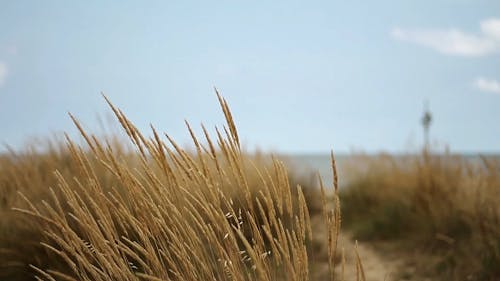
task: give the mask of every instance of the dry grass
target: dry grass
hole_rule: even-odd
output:
[[[364,240],[377,240],[398,241],[400,249],[407,249],[400,254],[408,256],[418,252],[417,271],[447,280],[498,280],[500,273],[500,166],[499,160],[492,157],[483,157],[474,161],[446,153],[438,155],[424,151],[421,155],[401,157],[382,155],[375,157],[365,157],[354,162],[356,166],[351,166],[351,176],[350,185],[341,192],[344,218],[349,222],[348,227],[353,230],[357,238]]]
[[[187,122],[187,127],[192,136],[194,151],[186,151],[167,135],[161,136],[153,127],[150,139],[140,133],[121,111],[108,102],[132,144],[127,146],[113,138],[99,138],[86,132],[75,118],[71,115],[86,144],[80,145],[67,137],[65,144],[55,143],[43,152],[30,151],[2,157],[0,167],[0,279],[5,280],[290,280],[309,280],[311,238],[310,209],[317,197],[312,190],[305,191],[300,185],[295,186],[284,165],[280,160],[259,155],[248,155],[241,150],[238,134],[226,101],[218,95],[221,107],[228,124],[216,132],[216,138],[211,138],[205,127],[203,138],[199,140]],[[337,186],[333,191],[335,202],[327,204],[327,192],[322,188],[325,227],[329,230],[327,240],[331,281],[335,278],[333,274],[340,226],[340,206]],[[364,278],[361,270],[359,280]],[[356,267],[362,268],[359,260]]]

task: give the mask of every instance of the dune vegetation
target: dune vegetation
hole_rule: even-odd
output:
[[[498,158],[483,156],[472,159],[446,153],[432,153],[425,149],[421,154],[395,157],[390,155],[368,156],[361,156],[349,165],[349,185],[341,190],[342,210],[346,227],[353,232],[355,237],[368,243],[374,244],[378,241],[391,242],[393,251],[396,247],[400,255],[407,258],[409,262],[406,271],[399,277],[410,279],[415,274],[435,280],[500,280],[500,163]],[[386,246],[384,250],[391,251]]]
[[[214,130],[215,137],[202,125],[200,138],[187,121],[186,126],[192,140],[191,147],[181,147],[167,134],[161,134],[154,127],[146,134],[140,132],[124,114],[106,99],[124,134],[98,135],[87,132],[74,116],[70,115],[80,133],[80,139],[75,140],[66,135],[62,139],[0,155],[0,280],[240,280],[376,280],[367,273],[377,273],[382,280],[498,280],[500,276],[500,178],[499,158],[481,157],[473,160],[447,153],[438,154],[425,150],[419,155],[395,156],[356,156],[344,170],[348,172],[345,186],[339,190],[335,158],[331,157],[333,188],[316,187],[316,181],[289,170],[285,159],[261,153],[248,153],[242,149],[236,126],[226,101],[217,94],[227,125]],[[359,249],[372,259],[365,271],[352,236],[365,244]],[[399,261],[385,264],[376,261],[386,253],[394,254]],[[354,252],[344,255],[344,242],[354,246]],[[347,230],[340,234],[341,219]]]
[[[85,131],[77,119],[71,116],[81,134],[82,142],[76,141],[67,136],[64,142],[51,142],[41,149],[28,149],[3,155],[0,160],[0,280],[223,280],[310,280],[311,256],[315,256],[311,216],[323,216],[326,233],[321,244],[326,253],[323,262],[328,263],[327,281],[336,278],[334,268],[342,260],[337,252],[340,227],[340,211],[337,185],[330,190],[301,187],[300,180],[292,177],[281,160],[265,155],[245,153],[241,148],[238,133],[226,101],[218,95],[227,123],[222,129],[217,129],[214,139],[203,126],[203,138],[196,136],[190,125],[186,122],[193,144],[191,148],[182,148],[170,137],[151,127],[151,138],[142,134],[123,113],[106,99],[127,136],[127,141],[114,136],[99,137]],[[359,256],[355,263],[358,281],[365,279]],[[332,154],[333,174],[336,178],[335,162]]]

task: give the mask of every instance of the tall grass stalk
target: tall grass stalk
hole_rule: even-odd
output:
[[[106,100],[132,145],[126,145],[114,138],[101,138],[87,132],[74,116],[70,115],[85,142],[82,146],[66,135],[65,144],[52,144],[49,150],[42,153],[22,153],[1,157],[0,180],[2,195],[0,209],[0,279],[25,280],[33,277],[41,280],[310,280],[308,248],[313,234],[310,221],[310,191],[292,184],[284,163],[278,159],[246,154],[241,148],[240,141],[227,101],[217,93],[227,124],[220,129],[216,128],[216,138],[211,137],[206,128],[202,126],[203,137],[199,138],[187,121],[186,125],[192,139],[194,150],[190,151],[182,148],[167,134],[162,135],[152,126],[152,137],[147,137],[138,130],[122,111]],[[340,209],[337,184],[334,186],[334,205],[324,203],[325,225],[328,230],[328,255],[332,281],[340,226]],[[335,163],[332,153],[333,171],[337,182]],[[328,194],[322,186],[323,202]]]

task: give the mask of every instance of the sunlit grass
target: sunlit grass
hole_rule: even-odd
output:
[[[182,149],[169,135],[163,135],[153,128],[151,137],[144,136],[121,111],[108,102],[122,128],[127,133],[128,145],[122,139],[97,137],[85,131],[75,117],[71,116],[80,132],[85,144],[79,144],[67,137],[64,143],[52,143],[43,151],[29,150],[2,156],[0,168],[0,187],[2,191],[0,201],[0,279],[5,280],[181,280],[309,280],[312,231],[310,219],[314,210],[323,209],[327,234],[325,241],[332,280],[334,269],[340,223],[340,212],[336,188],[333,194],[336,202],[326,204],[327,192],[303,187],[291,177],[282,161],[265,155],[250,155],[242,151],[237,130],[226,102],[222,97],[218,96],[227,124],[212,138],[203,126],[203,138],[197,137],[188,123],[187,128],[192,137],[193,150]]]

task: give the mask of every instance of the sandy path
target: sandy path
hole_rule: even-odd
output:
[[[358,252],[362,262],[362,264],[367,281],[384,280],[402,280],[397,277],[398,273],[403,265],[403,261],[394,257],[389,256],[376,250],[368,244],[362,243],[358,243]],[[346,257],[345,272],[345,281],[356,280],[356,275],[355,242],[349,233],[343,233],[341,237],[341,244],[344,248]],[[336,270],[340,277],[341,266],[338,266]]]
[[[363,267],[367,281],[396,280],[406,280],[397,274],[404,265],[404,261],[396,256],[387,253],[383,253],[369,245],[364,243],[358,243],[358,251],[361,258]],[[328,280],[328,268],[326,242],[326,230],[321,216],[317,216],[312,218],[314,246],[317,254],[313,258],[311,272],[311,280],[315,280],[319,281]],[[346,281],[357,280],[355,252],[355,242],[350,234],[343,231],[339,239],[339,246],[337,258],[336,276],[336,280],[344,280]],[[340,265],[342,246],[345,251],[345,258],[346,262],[344,266],[345,270],[345,279],[341,278],[342,265]]]

